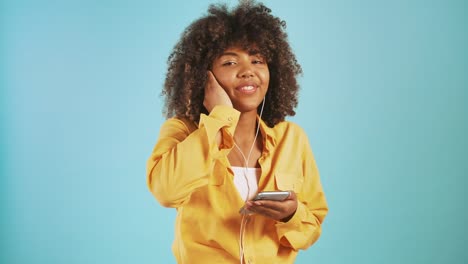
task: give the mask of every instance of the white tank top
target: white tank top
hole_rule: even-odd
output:
[[[261,168],[251,168],[237,167],[231,166],[234,173],[234,183],[241,197],[244,201],[252,199],[257,194],[258,188],[258,181],[260,177],[261,173]]]

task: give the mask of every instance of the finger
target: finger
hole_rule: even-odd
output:
[[[279,201],[262,200],[260,201],[255,201],[252,203],[256,206],[259,206],[267,208],[278,211],[282,210],[284,207],[283,202]]]
[[[210,81],[214,79],[213,73],[209,70],[208,72],[207,70],[207,74],[208,78]]]
[[[248,209],[252,212],[263,215],[270,218],[277,220],[281,219],[284,214],[284,213],[281,212],[267,207],[259,206],[255,206]]]
[[[205,92],[209,92],[215,95],[218,94],[219,94],[220,91],[224,91],[214,75],[211,71],[207,71],[207,81],[205,87]]]
[[[293,191],[289,191],[290,193],[290,197],[289,195],[288,199],[293,200],[297,200],[297,194]]]
[[[255,201],[251,207],[251,208],[256,209],[263,212],[277,212],[281,214],[286,213],[291,206],[294,206],[294,202],[290,201],[271,201],[266,200],[262,201]]]
[[[211,88],[213,84],[214,80],[214,77],[211,71],[207,71],[207,82],[205,88],[205,90]]]
[[[265,200],[257,201],[251,201],[248,205],[251,211],[273,218],[277,220],[281,220],[295,212],[297,208],[297,201],[295,196],[293,195],[292,200],[276,201]]]
[[[295,192],[291,190],[283,190],[281,191],[286,191],[290,194],[289,195],[285,200],[296,200],[297,198],[297,196]]]

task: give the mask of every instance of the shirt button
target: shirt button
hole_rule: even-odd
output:
[[[232,121],[233,119],[230,115],[227,119],[228,121]]]

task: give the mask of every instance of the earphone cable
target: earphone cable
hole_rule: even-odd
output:
[[[250,187],[247,176],[248,168],[248,163],[257,139],[259,131],[260,125],[260,120],[257,122],[257,127],[255,135],[254,140],[251,146],[248,154],[246,158],[239,146],[234,141],[234,145],[240,153],[242,156],[244,160],[244,178],[246,182],[247,186],[247,194],[244,203],[248,201],[250,194]],[[244,248],[244,235],[248,219],[249,219],[249,215],[247,214],[243,214],[241,219],[241,223],[239,237],[239,246],[240,264],[243,264]],[[264,98],[260,112],[260,118],[261,120],[261,118],[263,111],[265,102],[265,98]]]

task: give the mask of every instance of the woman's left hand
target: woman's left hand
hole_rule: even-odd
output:
[[[257,213],[273,219],[279,221],[286,222],[290,220],[295,213],[297,208],[298,203],[296,194],[291,190],[288,198],[282,201],[263,200],[251,201],[247,201],[244,208],[253,213]]]

